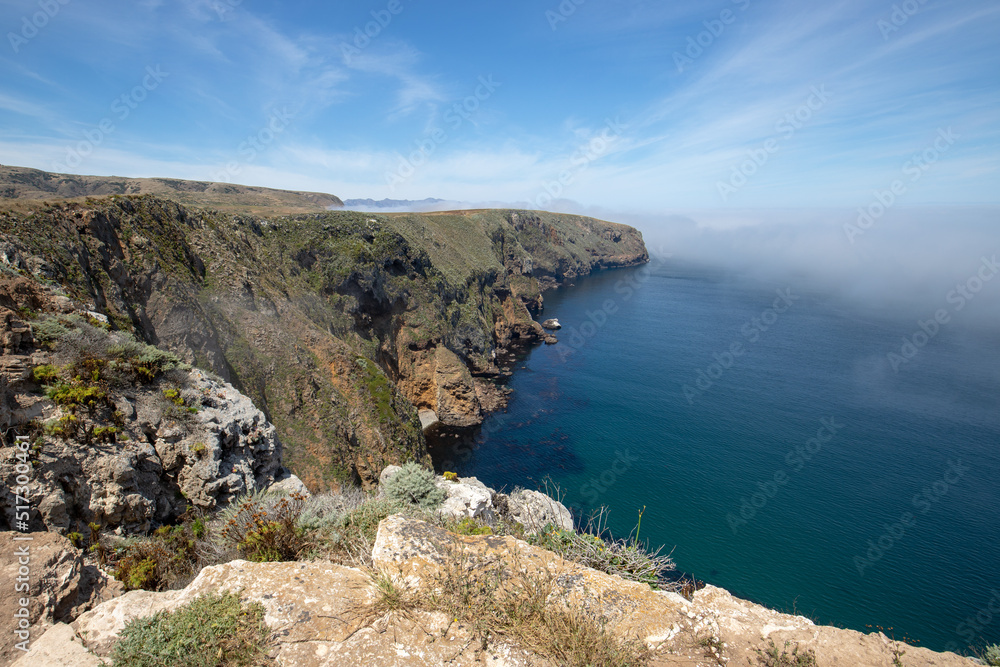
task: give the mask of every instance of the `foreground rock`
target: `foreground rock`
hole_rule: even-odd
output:
[[[0,665],[6,665],[23,655],[25,647],[29,646],[53,625],[72,621],[85,609],[122,593],[123,589],[121,583],[111,579],[92,564],[85,562],[81,551],[73,546],[65,537],[52,533],[24,533],[4,532],[0,534],[0,609],[4,610],[0,618]],[[27,606],[22,607],[21,601],[27,601]],[[42,662],[29,662],[37,666]]]
[[[802,652],[814,650],[818,667],[853,665],[892,667],[894,651],[905,651],[904,662],[908,667],[969,667],[975,663],[960,656],[897,644],[884,636],[815,625],[806,618],[782,614],[736,598],[713,586],[696,592],[691,602],[674,593],[653,591],[649,587],[585,568],[513,538],[457,536],[429,524],[395,515],[381,522],[372,555],[376,567],[412,593],[432,593],[448,568],[504,567],[554,581],[551,603],[583,607],[602,617],[613,634],[641,639],[654,653],[649,665],[683,665],[758,664],[755,649],[789,642]],[[238,561],[205,569],[185,590],[160,593],[135,591],[105,603],[81,616],[72,626],[73,637],[65,626],[56,626],[37,641],[34,649],[40,653],[65,646],[74,651],[83,647],[107,657],[128,620],[178,608],[195,597],[213,591],[238,591],[244,600],[260,602],[266,608],[266,621],[273,633],[272,655],[285,667],[332,667],[336,665],[392,665],[412,667],[446,664],[535,665],[552,664],[516,646],[491,640],[484,651],[468,629],[442,613],[419,610],[380,616],[369,613],[375,589],[361,570],[324,563],[283,563],[261,564]]]
[[[562,328],[558,320],[559,319],[552,318],[544,320],[541,324],[543,328],[551,330],[558,330]]]

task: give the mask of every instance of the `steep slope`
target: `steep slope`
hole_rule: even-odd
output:
[[[320,211],[344,206],[338,197],[323,193],[291,191],[223,183],[160,178],[137,178],[86,176],[50,173],[34,169],[0,165],[0,197],[10,199],[25,199],[78,198],[95,196],[149,194],[166,197],[187,206],[209,206],[223,210],[246,212],[298,213]]]
[[[114,328],[132,331],[143,340],[171,349],[188,362],[214,372],[250,396],[276,427],[285,447],[284,464],[315,490],[350,481],[371,485],[386,464],[429,459],[417,410],[430,414],[445,427],[464,428],[481,423],[484,410],[497,406],[493,381],[502,374],[506,352],[538,341],[543,333],[527,309],[541,307],[541,290],[601,268],[635,265],[649,260],[640,234],[630,227],[574,216],[518,211],[471,211],[426,215],[380,215],[340,211],[306,215],[260,217],[191,210],[165,199],[144,195],[57,203],[16,203],[0,213],[0,266],[61,284],[70,296],[108,317]]]

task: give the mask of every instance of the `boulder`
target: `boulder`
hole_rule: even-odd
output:
[[[493,491],[475,477],[461,478],[455,481],[449,481],[440,476],[437,482],[438,487],[442,489],[447,493],[447,497],[437,512],[443,516],[459,520],[466,518],[478,518],[489,522],[494,518],[494,514],[491,502]]]
[[[390,465],[385,467],[380,474],[379,481],[379,485],[383,486],[387,483],[389,479],[402,470],[401,466],[394,465]]]
[[[420,410],[418,414],[421,426],[421,428],[425,434],[433,429],[441,422],[434,410],[426,409],[424,410]]]
[[[539,532],[548,524],[567,530],[573,530],[573,522],[571,513],[562,503],[541,492],[530,490],[518,490],[508,496],[508,505],[511,518],[525,526],[526,530],[529,534]]]
[[[555,336],[547,335],[543,337],[543,342],[547,345],[557,344],[558,340]]]
[[[24,653],[15,646],[26,639],[15,635],[15,630],[27,630],[27,639],[29,648],[53,623],[73,620],[80,613],[95,603],[122,593],[124,587],[93,565],[85,562],[81,550],[73,546],[68,539],[54,533],[29,533],[3,532],[0,536],[0,609],[5,610],[0,620],[0,664],[7,664]],[[28,628],[23,628],[15,616],[22,609],[26,609]],[[26,583],[29,588],[20,591],[16,589]],[[27,606],[22,607],[22,600],[27,601]]]
[[[545,319],[541,324],[543,328],[551,330],[558,330],[562,328],[558,320],[554,318]]]
[[[290,473],[266,488],[269,493],[276,493],[286,495],[297,494],[307,498],[312,495],[309,490],[301,480],[296,476]]]

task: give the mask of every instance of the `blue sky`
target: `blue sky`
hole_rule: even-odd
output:
[[[92,0],[3,0],[0,4],[0,128],[0,163],[85,174],[178,177],[331,192],[342,197],[443,198],[467,201],[506,201],[555,208],[552,197],[615,210],[660,211],[677,208],[859,207],[901,182],[897,200],[906,204],[1000,204],[1000,7],[995,0],[813,3],[751,0],[674,3],[582,0],[527,2],[381,0],[347,3],[252,0],[139,0],[127,3]]]

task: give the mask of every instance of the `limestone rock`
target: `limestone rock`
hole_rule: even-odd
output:
[[[550,552],[511,537],[455,535],[426,523],[394,514],[381,522],[373,551],[374,566],[397,575],[405,585],[427,591],[435,590],[443,570],[458,563],[467,570],[499,567],[549,579],[555,584],[549,601],[583,607],[603,618],[609,631],[621,637],[639,637],[653,652],[651,665],[757,664],[757,648],[766,648],[769,639],[778,647],[799,645],[800,652],[815,651],[816,667],[835,667],[839,665],[893,666],[894,650],[905,650],[904,665],[916,667],[971,667],[977,663],[957,655],[904,645],[898,647],[881,633],[868,634],[826,626],[818,626],[805,617],[784,614],[735,597],[711,585],[693,593],[690,601],[676,593],[651,590],[647,585],[628,581],[569,562]],[[721,655],[705,655],[706,637],[723,647]]]
[[[239,592],[243,600],[261,603],[265,609],[265,621],[275,641],[272,653],[282,667],[339,667],[343,665],[396,665],[400,667],[427,667],[448,664],[471,667],[482,664],[468,630],[453,623],[445,614],[422,611],[373,619],[365,617],[364,608],[372,599],[373,590],[367,575],[356,569],[325,563],[254,563],[234,561],[223,565],[208,567],[184,590],[159,593],[134,591],[102,605],[80,617],[73,626],[90,649],[102,656],[108,655],[125,625],[131,619],[149,616],[163,610],[171,611],[208,592]],[[534,664],[524,652],[499,644],[490,647],[486,654],[487,664],[515,666]]]
[[[545,329],[558,330],[562,328],[562,326],[557,319],[553,318],[545,319],[541,324]]]
[[[13,663],[11,667],[99,667],[109,664],[85,648],[82,641],[69,624],[59,623],[49,629],[31,644],[28,652],[19,655]]]
[[[541,492],[530,490],[518,490],[508,496],[508,504],[511,518],[525,526],[526,530],[531,534],[539,531],[549,524],[567,530],[573,530],[573,522],[571,513],[562,503]]]
[[[39,511],[32,518],[31,529],[86,533],[86,523],[94,522],[115,532],[146,532],[159,523],[172,521],[190,505],[207,511],[223,507],[240,493],[270,486],[282,470],[282,448],[274,427],[250,399],[228,384],[196,369],[169,381],[163,378],[152,384],[123,389],[115,398],[115,405],[126,421],[123,431],[112,443],[87,443],[48,436],[37,456],[29,486],[29,503]],[[4,504],[0,527],[12,526],[14,502],[10,492],[16,478],[13,442],[0,445],[0,479],[7,483],[0,496]],[[64,412],[46,399],[44,419],[56,419]],[[165,390],[178,390],[185,406],[179,407],[163,395]],[[194,413],[186,407],[201,404]]]
[[[307,498],[312,495],[309,490],[301,480],[295,475],[290,474],[284,477],[267,487],[268,493],[278,493],[288,495],[297,494]]]
[[[437,511],[443,516],[460,520],[466,518],[479,518],[485,520],[491,520],[494,515],[491,502],[493,491],[475,477],[467,477],[453,482],[438,478],[437,485],[447,493],[446,499]]]
[[[2,532],[0,536],[0,607],[4,612],[0,619],[0,664],[7,664],[23,653],[14,646],[24,640],[13,633],[19,628],[18,619],[13,616],[22,608],[20,600],[28,600],[29,645],[39,638],[47,627],[61,621],[71,621],[82,611],[94,603],[122,593],[123,587],[91,564],[85,562],[81,552],[64,537],[53,533],[28,533]],[[18,591],[17,585],[28,583],[28,590]]]

